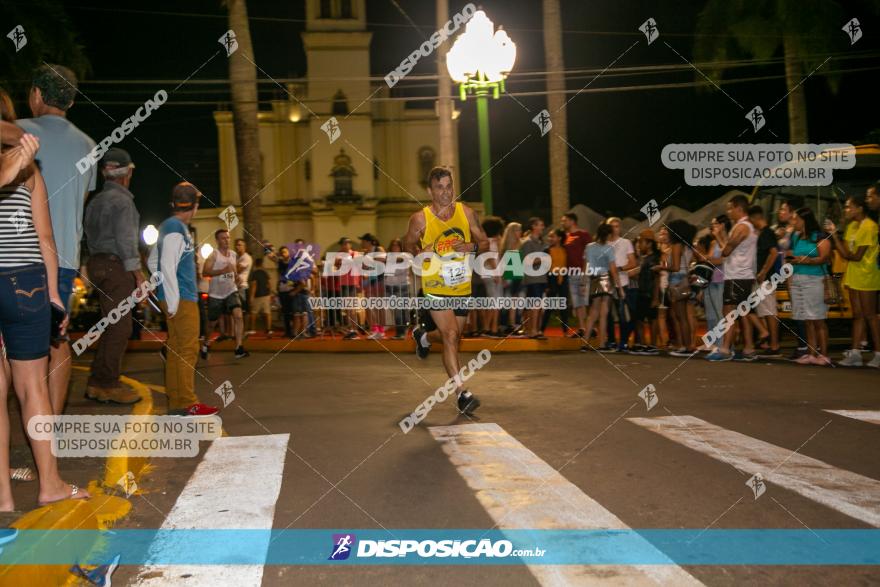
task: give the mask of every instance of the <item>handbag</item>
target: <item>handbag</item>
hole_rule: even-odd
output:
[[[691,296],[691,292],[689,279],[686,277],[674,285],[670,285],[667,290],[670,301],[675,302],[689,299]]]
[[[823,277],[824,301],[827,306],[839,305],[841,300],[841,294],[837,279],[827,270],[827,265],[823,265],[824,276]]]

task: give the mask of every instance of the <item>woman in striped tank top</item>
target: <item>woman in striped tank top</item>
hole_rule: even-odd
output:
[[[48,206],[45,184],[36,166],[30,163],[11,183],[0,187],[0,328],[10,369],[0,369],[0,511],[11,511],[15,509],[11,492],[9,464],[9,421],[7,409],[7,392],[12,382],[22,408],[22,418],[26,430],[33,417],[52,417],[47,384],[51,321],[50,303],[63,308],[57,289],[58,263]],[[88,493],[62,481],[59,475],[56,458],[51,452],[50,441],[30,439],[31,446],[39,475],[38,503],[42,505],[69,498],[88,498]],[[0,88],[0,118],[11,123],[15,118],[12,103],[8,95]]]

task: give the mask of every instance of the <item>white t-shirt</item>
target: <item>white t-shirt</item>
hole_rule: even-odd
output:
[[[240,290],[248,288],[249,277],[253,264],[252,257],[247,253],[243,253],[238,260],[238,264],[241,269],[238,274],[238,286]]]
[[[619,282],[622,287],[627,287],[629,283],[629,278],[628,273],[619,269],[629,264],[629,255],[634,253],[634,248],[632,242],[625,238],[619,238],[611,243],[615,256],[615,263],[618,269]]]
[[[231,272],[212,276],[209,285],[209,297],[217,299],[224,299],[233,293],[238,292],[234,269]],[[212,270],[216,270],[230,264],[234,268],[236,263],[236,253],[230,249],[226,255],[216,249],[206,261],[206,265],[210,266]]]

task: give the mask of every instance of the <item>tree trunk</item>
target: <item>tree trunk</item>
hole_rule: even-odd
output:
[[[543,17],[545,64],[547,71],[548,109],[552,124],[551,136],[546,136],[549,147],[551,190],[551,225],[557,223],[563,214],[570,209],[569,191],[567,128],[566,102],[561,27],[561,12],[559,0],[543,0]]]
[[[246,246],[250,254],[254,257],[263,257],[262,237],[261,198],[259,194],[262,184],[261,154],[259,143],[258,102],[255,61],[251,40],[245,0],[226,0],[229,18],[229,26],[236,35],[238,49],[229,58],[229,71],[231,87],[233,117],[239,184],[239,196],[242,207]]]
[[[785,35],[783,41],[786,86],[789,92],[787,98],[789,129],[789,143],[808,143],[807,113],[802,63],[798,59],[798,52],[796,42],[792,37]]]
[[[440,153],[439,164],[453,168],[454,159],[453,144],[453,122],[452,118],[453,102],[451,97],[445,99],[445,96],[451,96],[452,83],[446,65],[446,54],[453,39],[449,39],[439,46],[437,54],[438,88],[438,106],[439,140]],[[448,0],[436,0],[436,15],[438,31],[449,20],[448,11]]]

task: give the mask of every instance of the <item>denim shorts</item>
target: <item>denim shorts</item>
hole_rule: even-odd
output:
[[[7,358],[11,360],[35,360],[48,356],[50,344],[51,316],[49,301],[46,270],[44,264],[34,264],[13,268],[0,268],[0,333],[2,333]]]

